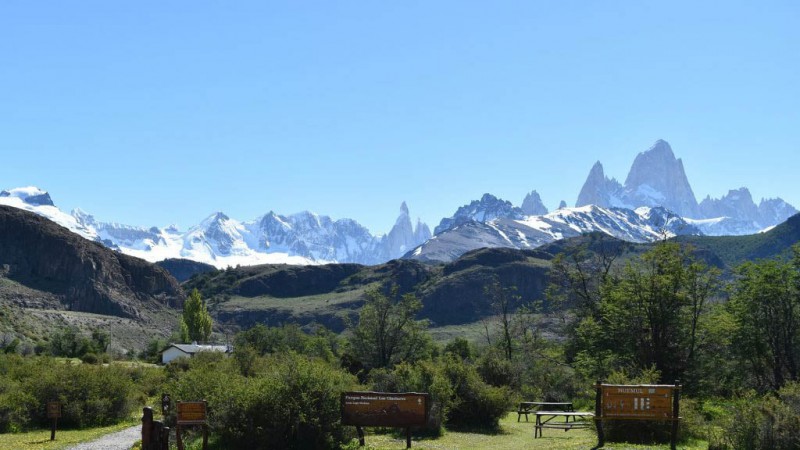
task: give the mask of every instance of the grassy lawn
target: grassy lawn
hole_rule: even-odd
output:
[[[545,429],[542,438],[534,439],[533,435],[534,427],[533,422],[517,422],[517,413],[510,413],[501,422],[502,432],[495,434],[468,433],[453,431],[447,431],[443,437],[414,439],[411,448],[444,450],[455,449],[497,450],[504,449],[523,449],[523,448],[556,450],[565,449],[591,449],[598,443],[596,434],[593,429],[564,431],[555,429]],[[366,442],[367,448],[384,449],[405,449],[405,437],[392,434],[370,434],[367,428]],[[637,449],[669,449],[669,445],[657,446],[652,446],[625,444],[607,444],[604,448],[610,450]],[[679,445],[678,449],[693,450],[707,449],[707,444],[703,442],[695,442],[688,445]]]
[[[115,432],[139,424],[141,420],[133,418],[122,423],[110,426],[78,430],[57,430],[55,441],[50,441],[50,430],[38,430],[22,433],[18,433],[0,434],[0,449],[38,450],[41,449],[51,450],[62,449],[78,443],[85,442],[95,439],[103,435]]]

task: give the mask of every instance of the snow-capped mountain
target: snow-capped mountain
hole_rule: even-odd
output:
[[[77,208],[69,214],[63,212],[54,205],[48,193],[35,187],[25,187],[0,192],[0,204],[28,210],[46,217],[88,239],[100,242],[115,250],[154,262],[169,258],[185,258],[221,267],[273,263],[300,264],[315,264],[333,262],[349,262],[365,264],[375,264],[399,257],[431,237],[428,226],[420,221],[413,228],[407,206],[404,202],[395,225],[387,235],[375,236],[353,219],[334,219],[306,211],[286,216],[270,212],[251,221],[239,221],[219,212],[212,214],[200,223],[183,232],[173,226],[144,228],[122,224],[98,221],[91,215]]]
[[[437,234],[432,238],[406,255],[407,258],[443,262],[452,261],[468,251],[484,247],[505,247],[521,249],[531,249],[560,239],[577,236],[589,232],[601,232],[631,242],[650,242],[678,235],[697,235],[702,234],[697,227],[687,222],[677,215],[661,207],[641,207],[634,210],[622,208],[605,208],[593,205],[574,208],[563,208],[547,214],[517,217],[512,214],[487,220],[462,221],[459,225]]]
[[[698,204],[685,172],[682,160],[676,158],[670,146],[666,141],[658,140],[650,149],[637,155],[623,186],[616,179],[605,176],[602,164],[598,161],[592,168],[578,196],[576,206],[593,205],[634,209],[642,206],[663,207],[685,218],[700,229],[706,235],[738,235],[755,233],[784,221],[799,211],[780,198],[763,200],[757,206],[747,188],[732,190],[725,196],[719,199],[706,198]]]
[[[525,215],[521,208],[513,206],[509,201],[502,200],[490,194],[485,193],[480,200],[475,200],[466,205],[459,207],[452,217],[443,218],[435,229],[433,234],[438,235],[443,232],[454,228],[468,222],[479,222],[483,223],[496,218],[523,218]]]

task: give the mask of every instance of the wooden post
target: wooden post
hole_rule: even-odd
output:
[[[57,418],[54,417],[52,420],[51,429],[51,435],[50,440],[53,441],[55,440],[56,431],[57,427]]]
[[[602,381],[598,379],[596,386],[596,394],[595,417],[595,422],[597,427],[598,439],[598,443],[597,448],[603,447],[605,443],[605,439],[603,427],[602,416],[602,389],[601,387]]]
[[[161,430],[161,448],[157,449],[158,450],[169,450],[169,442],[170,428],[168,427],[163,427]]]
[[[203,426],[202,424],[203,432],[203,441],[202,450],[207,450],[208,446],[208,425],[204,424]]]
[[[406,448],[411,448],[411,429],[410,427],[406,427]]]
[[[671,446],[671,450],[676,450],[677,438],[680,417],[679,415],[680,389],[681,391],[680,381],[676,379],[675,383],[675,387],[673,393],[673,418],[672,425]]]
[[[153,418],[153,413],[152,408],[148,407],[143,407],[143,416],[141,420],[142,424],[141,434],[142,438],[142,450],[152,450],[151,442],[152,438]]]
[[[184,450],[183,441],[182,442],[181,431],[181,427],[180,425],[176,425],[176,441],[178,449],[179,450]]]
[[[363,447],[364,445],[365,447],[365,440],[363,428],[360,426],[356,426],[356,429],[359,441],[359,446]]]

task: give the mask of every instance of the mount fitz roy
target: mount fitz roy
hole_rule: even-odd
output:
[[[43,216],[90,240],[97,241],[112,249],[153,262],[171,258],[182,258],[210,264],[219,267],[273,263],[301,264],[340,263],[378,264],[400,257],[429,261],[451,261],[468,251],[483,247],[534,248],[556,240],[598,231],[630,242],[648,242],[679,235],[737,235],[757,233],[779,224],[799,211],[780,198],[763,199],[757,205],[746,187],[735,189],[719,199],[706,198],[698,203],[685,172],[682,160],[676,158],[667,141],[659,140],[650,149],[637,155],[624,183],[607,177],[599,161],[592,167],[572,209],[562,200],[557,210],[549,212],[537,191],[530,191],[519,206],[489,194],[458,208],[453,216],[442,219],[432,235],[428,226],[420,221],[412,223],[407,205],[403,202],[395,224],[388,234],[375,236],[353,219],[334,219],[307,211],[286,216],[270,212],[251,221],[238,221],[218,211],[185,232],[172,226],[145,228],[99,221],[77,209],[68,214],[58,209],[47,192],[31,187],[0,191],[0,204],[28,210]]]
[[[732,190],[720,199],[707,198],[698,204],[685,172],[682,160],[675,157],[667,141],[658,140],[650,149],[637,155],[624,184],[606,176],[600,161],[593,166],[578,196],[575,208],[567,208],[563,200],[557,210],[548,213],[536,190],[527,195],[520,208],[489,194],[459,208],[452,217],[443,219],[435,229],[435,236],[405,256],[425,261],[449,262],[468,251],[483,247],[534,248],[556,240],[590,232],[599,232],[631,242],[648,242],[679,235],[733,235],[754,234],[779,224],[799,211],[780,198],[762,200],[757,206],[747,188]]]
[[[34,187],[25,187],[0,192],[0,204],[28,210],[43,216],[90,240],[97,241],[112,249],[153,262],[171,258],[182,258],[211,264],[219,268],[230,266],[274,263],[301,264],[315,264],[332,262],[376,264],[397,258],[432,237],[428,226],[418,220],[416,226],[412,225],[407,205],[403,201],[396,223],[388,234],[374,237],[364,226],[351,219],[334,220],[327,216],[315,214],[307,211],[286,216],[270,212],[251,221],[242,222],[231,218],[221,212],[214,213],[199,224],[183,232],[172,226],[164,228],[145,228],[115,223],[99,222],[92,216],[78,209],[67,214],[57,208],[47,192]]]
[[[799,211],[780,198],[762,199],[757,206],[746,186],[731,191],[720,199],[707,198],[698,203],[686,176],[682,160],[676,159],[670,146],[666,141],[659,140],[648,150],[638,154],[623,185],[615,179],[606,177],[602,165],[598,160],[592,168],[578,196],[576,207],[588,205],[634,209],[643,206],[652,207],[661,206],[677,214],[699,227],[705,235],[734,235],[753,234],[778,224]]]

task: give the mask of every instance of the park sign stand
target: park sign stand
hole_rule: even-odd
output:
[[[50,440],[54,442],[57,426],[57,421],[61,416],[61,403],[57,401],[51,401],[47,402],[46,409],[48,419],[52,419],[51,430],[51,436]]]
[[[406,448],[411,448],[411,440],[410,427],[415,426],[423,426],[428,422],[429,402],[430,395],[426,393],[396,393],[374,392],[343,392],[341,396],[341,410],[342,424],[356,426],[360,445],[365,446],[363,427],[368,426],[406,428]]]
[[[598,448],[603,447],[605,443],[605,437],[603,427],[603,421],[614,420],[632,420],[665,421],[671,422],[671,449],[675,450],[679,423],[679,404],[681,387],[676,379],[675,385],[619,385],[603,384],[598,380],[596,387],[596,397],[595,420],[597,425],[598,439]]]
[[[189,426],[201,426],[203,431],[203,442],[202,449],[206,450],[208,445],[207,407],[207,401],[194,401],[188,402],[176,401],[176,408],[177,417],[176,424],[176,438],[178,450],[184,450],[181,433],[182,427]]]

